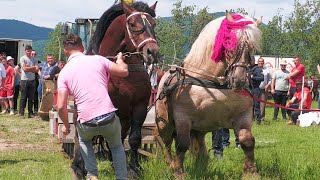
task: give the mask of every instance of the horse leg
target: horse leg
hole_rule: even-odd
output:
[[[191,145],[190,149],[191,153],[195,155],[196,160],[199,161],[199,159],[201,164],[205,163],[202,161],[204,160],[208,160],[208,154],[205,142],[205,132],[196,131],[192,130],[191,133]],[[205,165],[207,165],[206,163]]]
[[[74,148],[74,156],[73,161],[71,166],[72,172],[72,179],[74,180],[85,179],[87,172],[85,169],[84,162],[80,152],[80,147],[78,135],[77,131],[76,129],[75,136],[74,143],[75,141]]]
[[[171,164],[173,160],[172,157],[172,150],[171,148],[173,140],[174,134],[174,127],[173,120],[168,120],[168,118],[165,119],[157,114],[156,116],[156,120],[157,128],[159,134],[165,146],[165,160],[167,164]]]
[[[254,160],[254,154],[255,140],[250,130],[246,129],[240,129],[239,134],[239,141],[242,149],[243,149],[245,156],[245,158],[243,166],[243,171],[246,173],[250,173],[252,174],[256,172]]]
[[[176,120],[176,132],[177,130],[176,139],[176,145],[175,143],[176,149],[176,155],[175,159],[173,163],[171,163],[171,169],[172,167],[175,171],[175,176],[177,177],[184,176],[184,169],[183,162],[184,164],[185,154],[188,149],[189,149],[190,145],[190,133],[191,125],[187,122],[177,122]]]
[[[131,124],[131,128],[129,136],[129,142],[131,150],[130,157],[129,167],[136,173],[139,175],[141,168],[140,170],[140,165],[138,161],[138,150],[141,145],[141,140],[142,136],[141,135],[141,129],[146,117],[147,111],[147,104],[142,104],[134,106],[132,115]]]

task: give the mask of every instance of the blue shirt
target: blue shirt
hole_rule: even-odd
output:
[[[56,61],[52,66],[48,65],[50,64],[46,62],[45,63],[41,63],[38,65],[41,70],[40,81],[41,85],[44,78],[44,76],[50,75],[51,70],[56,66],[57,66],[57,65]]]

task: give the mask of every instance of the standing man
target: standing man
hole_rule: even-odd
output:
[[[124,77],[128,76],[128,65],[124,63],[122,53],[118,53],[116,64],[103,57],[98,55],[83,55],[84,48],[80,37],[73,34],[68,34],[63,41],[64,48],[64,52],[68,57],[68,62],[59,74],[58,83],[58,98],[57,107],[59,116],[63,122],[62,132],[66,135],[70,133],[70,127],[68,119],[67,102],[69,94],[73,95],[75,100],[75,112],[77,112],[77,121],[76,126],[78,134],[81,154],[84,160],[88,178],[91,179],[96,179],[98,175],[97,165],[92,143],[92,138],[97,135],[102,135],[107,141],[111,151],[116,175],[116,179],[127,179],[126,158],[121,139],[121,126],[120,121],[114,111],[118,110],[114,107],[108,94],[108,83],[110,76]]]
[[[6,75],[6,72],[5,68],[1,62],[0,65],[0,90],[4,87]],[[0,55],[0,58],[4,57]]]
[[[34,100],[34,114],[37,115],[38,111],[39,103],[38,92],[37,88],[39,85],[39,76],[38,72],[36,73],[35,74],[35,85]],[[39,62],[40,63],[42,62],[37,59],[37,54],[35,50],[32,50],[31,55],[34,59],[35,58],[38,63],[39,66]]]
[[[296,91],[296,86],[295,82],[298,80],[302,80],[302,78],[305,74],[305,69],[304,65],[301,64],[301,59],[298,57],[294,57],[294,61],[295,67],[293,68],[292,69],[287,78],[288,80],[289,78],[290,94],[290,100],[293,96],[293,95]]]
[[[25,55],[20,58],[20,63],[22,71],[21,74],[21,79],[20,84],[21,88],[20,109],[20,116],[23,120],[27,99],[28,101],[28,118],[32,118],[34,117],[33,110],[32,110],[34,102],[35,86],[35,73],[39,72],[38,64],[37,60],[33,57],[31,56],[32,50],[32,46],[26,44],[25,49]]]
[[[258,65],[261,69],[262,68],[264,79],[260,84],[259,87],[261,90],[261,94],[259,98],[262,100],[266,101],[268,96],[268,91],[271,85],[271,82],[272,78],[269,69],[264,67],[264,60],[261,56],[258,60]],[[264,102],[260,102],[260,105],[261,119],[264,119],[265,115],[265,108],[266,104]]]
[[[56,62],[55,62],[53,54],[48,54],[47,57],[47,62],[43,63],[42,62],[39,66],[40,71],[39,72],[40,76],[38,88],[38,95],[41,103],[42,97],[42,86],[45,79],[49,79],[50,77],[50,73],[52,69],[56,66]]]
[[[60,72],[64,67],[66,63],[65,61],[61,60],[59,60],[58,63],[58,65],[54,67],[53,68],[50,73],[49,76],[50,77],[45,77],[46,80],[57,80]]]
[[[253,96],[256,96],[254,97],[258,98],[261,96],[261,92],[260,85],[263,80],[264,82],[264,77],[262,69],[259,65],[256,64],[254,64],[254,58],[253,61],[253,66],[251,69],[251,85]],[[257,122],[257,124],[260,124],[262,119],[260,109],[260,103],[259,101],[254,99],[253,110],[254,108],[254,116]],[[261,61],[260,59],[260,63],[261,65]],[[258,63],[259,64],[259,60]],[[263,62],[262,63],[263,65]]]
[[[13,108],[14,108],[13,103],[14,88],[15,74],[13,67],[9,66],[8,61],[9,61],[13,58],[9,57],[7,58],[3,56],[1,60],[4,67],[5,67],[6,73],[6,77],[4,86],[0,91],[0,99],[2,99],[2,103],[3,111],[0,113],[3,114],[7,113],[10,108],[10,115],[14,115]]]
[[[16,74],[15,76],[14,91],[14,112],[17,113],[18,111],[18,109],[17,104],[20,91],[20,87],[21,73],[22,72],[20,66],[20,64],[18,64],[14,69]]]
[[[286,70],[287,63],[285,59],[282,59],[280,63],[281,69],[274,72],[272,79],[271,92],[273,96],[275,104],[285,106],[289,95],[290,95],[289,86],[289,81],[287,78],[288,74],[289,76],[289,72],[290,71]],[[273,120],[277,120],[279,108],[275,106],[274,109],[274,113]],[[286,117],[286,109],[282,108],[281,109],[282,115],[282,119],[284,120],[288,119]]]

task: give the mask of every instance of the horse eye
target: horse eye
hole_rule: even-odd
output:
[[[136,25],[133,23],[129,23],[130,27],[134,28]]]

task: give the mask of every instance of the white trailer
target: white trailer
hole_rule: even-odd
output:
[[[32,40],[26,39],[22,39],[4,38],[0,38],[0,52],[4,52],[8,55],[6,56],[12,56],[14,59],[14,63],[15,65],[19,62],[21,57],[25,54],[25,46],[27,45],[31,45],[32,47]]]

